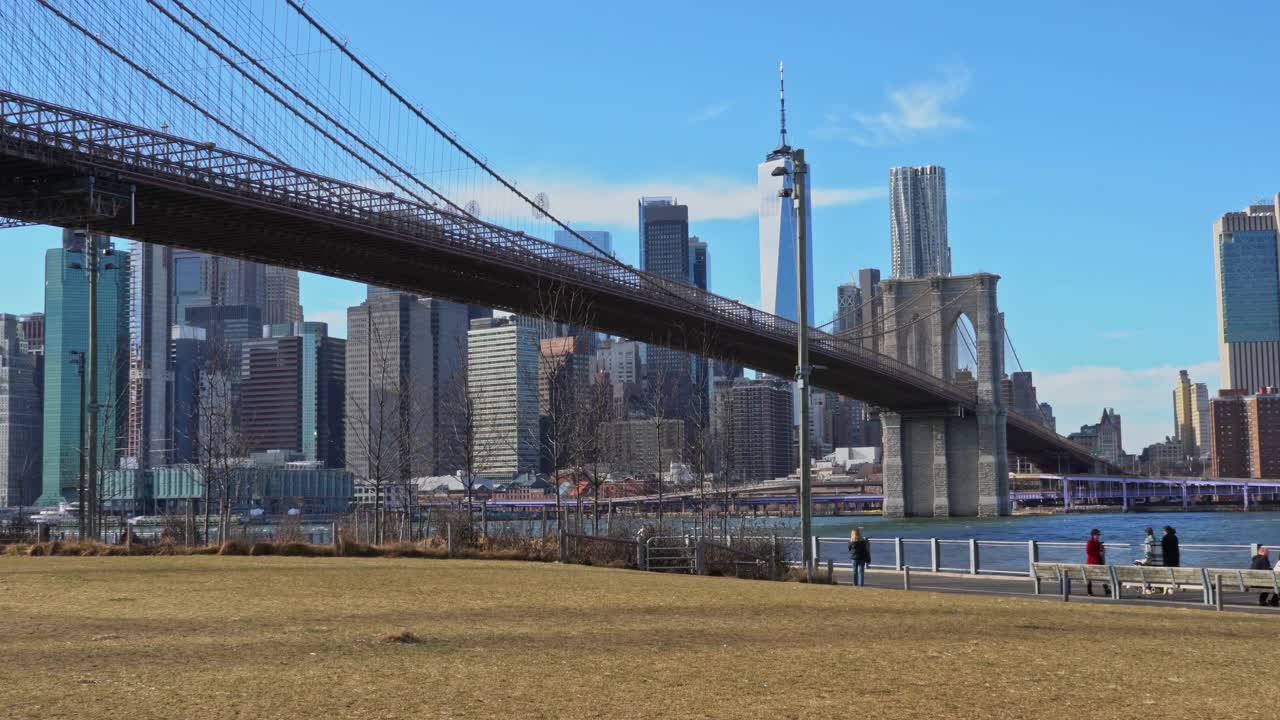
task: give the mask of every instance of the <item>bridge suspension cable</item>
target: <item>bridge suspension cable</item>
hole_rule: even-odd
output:
[[[1025,372],[1017,353],[1011,337],[1006,328],[1004,331],[1004,336],[1019,368],[1019,371]]]
[[[416,117],[431,128],[500,184],[527,204],[531,210],[541,214],[585,244],[605,257],[612,259],[612,255],[584,236],[522,192],[463,145],[450,133],[446,131],[430,119],[411,103],[383,77],[373,72],[371,68],[349,48],[347,43],[340,43],[331,32],[295,0],[286,0],[287,4],[300,16],[331,43]]]
[[[869,335],[855,336],[844,335],[836,336],[838,340],[856,340],[867,339],[882,336],[892,332],[896,332],[912,326],[929,318],[939,314],[973,292],[973,288],[968,288],[937,308],[923,315],[915,317],[910,321],[904,324],[896,325],[891,329]],[[909,303],[903,305],[909,305]]]
[[[973,361],[976,370],[978,362],[976,350],[976,340],[970,333],[968,327],[963,323],[957,322],[956,326],[958,333],[963,345]]]
[[[495,197],[476,180],[478,172],[526,209],[504,218],[510,203],[499,202],[496,215],[502,228],[548,222],[577,238],[603,261],[621,268],[629,267],[552,213],[544,201],[532,199],[442,125],[409,100],[298,2],[288,2],[285,11],[255,8],[245,0],[142,0],[126,10],[125,0],[109,9],[88,0],[63,0],[61,9],[50,0],[35,0],[36,4],[104,52],[104,61],[91,62],[64,36],[31,15],[0,7],[0,24],[10,28],[6,44],[18,58],[52,57],[64,68],[49,78],[34,69],[0,74],[3,84],[74,107],[93,103],[106,117],[119,117],[170,132],[169,123],[179,120],[146,85],[159,89],[205,121],[207,128],[186,119],[171,131],[194,138],[209,137],[208,128],[216,128],[231,144],[286,165],[318,168],[366,187],[370,177],[410,198],[486,225],[491,221],[478,216],[481,203],[461,201],[460,197]],[[422,163],[408,164],[390,146],[399,147],[420,159],[429,144],[429,175],[443,181],[444,188],[422,178]],[[639,281],[678,302],[690,300],[661,279],[640,274]],[[75,85],[95,69],[110,73],[112,92],[104,92],[103,83]]]
[[[922,301],[928,295],[920,294],[900,305],[896,305],[893,312],[877,317],[872,318],[847,331],[856,333],[868,328],[873,328],[877,324],[883,324],[886,319],[891,318]],[[822,330],[836,323],[839,319],[839,314],[831,320],[813,329]],[[874,337],[885,334],[883,332],[861,337]],[[872,301],[865,301],[857,307],[860,309]]]
[[[283,163],[282,159],[194,101],[168,84],[149,70],[139,65],[123,53],[102,38],[101,33],[93,33],[45,0],[35,0],[43,7],[76,31],[163,89],[177,99],[256,150],[273,160]]]
[[[154,0],[145,1],[170,20],[217,57],[235,70],[288,111],[366,167],[413,199],[426,203],[430,201],[402,184],[313,121],[291,104],[221,52],[205,39]],[[170,0],[214,36],[287,91],[363,147],[411,179],[430,194],[445,202],[456,211],[472,220],[479,221],[447,198],[428,186],[397,163],[358,136],[263,65],[180,0]]]

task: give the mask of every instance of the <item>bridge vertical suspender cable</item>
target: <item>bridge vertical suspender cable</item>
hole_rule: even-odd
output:
[[[283,159],[247,136],[188,97],[145,68],[139,65],[100,37],[75,21],[45,0],[36,0],[40,5],[87,38],[134,70],[148,79],[194,110],[272,160],[282,164],[286,164]]]
[[[430,202],[395,180],[391,175],[362,157],[352,149],[316,123],[234,62],[179,19],[160,6],[156,0],[145,0],[148,4],[164,15],[257,87],[303,122],[384,179],[414,199],[425,204]],[[239,53],[274,80],[332,123],[346,132],[364,147],[402,172],[409,173],[372,146],[348,131],[322,110],[300,95],[257,61],[246,54],[240,48],[188,8],[179,0],[172,0],[176,5],[184,10],[220,40]],[[417,183],[468,217],[480,222],[410,174]]]

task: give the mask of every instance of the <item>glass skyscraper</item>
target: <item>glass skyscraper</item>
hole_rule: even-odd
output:
[[[129,411],[126,456],[132,459],[131,464],[141,469],[166,464],[169,460],[172,444],[170,438],[173,420],[167,411],[172,380],[169,348],[173,291],[170,270],[172,263],[172,249],[164,246],[134,241],[131,245],[129,308]]]
[[[75,499],[80,469],[81,425],[80,379],[70,353],[88,350],[88,292],[82,232],[66,230],[63,237],[63,247],[47,251],[45,262],[46,363],[43,444],[42,493],[37,504],[48,505]],[[99,464],[106,469],[114,466],[127,436],[127,398],[129,353],[128,312],[129,254],[118,250],[100,258],[97,303],[97,396],[89,399],[98,405]],[[99,237],[98,247],[107,247],[107,238]]]
[[[690,262],[690,283],[699,289],[707,290],[708,286],[709,260],[707,243],[702,241],[696,236],[691,236],[689,242]]]
[[[951,253],[948,236],[945,169],[939,166],[890,168],[891,239],[892,251],[892,276],[897,279],[912,279],[951,275]]]
[[[688,207],[677,203],[671,197],[643,197],[639,203],[639,218],[641,267],[644,271],[669,279],[691,284],[694,276],[694,264],[698,261],[696,248],[692,247],[688,227]],[[651,344],[646,350],[646,367],[650,392],[665,417],[683,417],[689,415],[692,386],[698,380],[693,357],[687,353]],[[703,253],[704,266],[703,273],[705,277],[705,253]]]
[[[173,463],[192,463],[197,461],[197,438],[199,430],[199,389],[208,354],[208,347],[205,330],[201,328],[174,325],[171,329],[170,350],[170,365],[173,373],[172,394],[169,403],[173,426],[171,430],[171,457]]]
[[[1280,386],[1280,254],[1277,250],[1277,219],[1280,215],[1280,194],[1276,194],[1273,204],[1254,204],[1242,211],[1224,214],[1214,225],[1214,253],[1219,329],[1221,388],[1254,391],[1263,386]]]
[[[642,270],[665,278],[688,282],[690,275],[690,263],[688,217],[688,206],[678,205],[673,197],[644,197],[639,200],[640,262]]]
[[[20,319],[11,314],[0,314],[0,507],[30,505],[40,493],[41,466],[41,391],[37,385],[39,356],[28,349]]]
[[[780,191],[793,188],[794,161],[790,147],[783,146],[771,152],[757,168],[757,184],[759,195],[760,308],[766,312],[794,321],[798,318],[798,291],[796,265],[797,211],[792,197],[778,197]],[[813,272],[811,191],[803,199],[806,205],[807,227],[807,276],[812,283]],[[814,317],[812,293],[808,295],[807,310],[811,323]],[[776,168],[785,168],[786,174],[778,176],[772,175]],[[807,176],[806,184],[811,189],[811,176]],[[813,164],[805,163],[811,169]]]

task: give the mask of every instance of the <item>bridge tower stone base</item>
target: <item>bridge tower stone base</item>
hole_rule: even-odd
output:
[[[995,291],[998,275],[979,275],[884,281],[886,327],[884,345],[886,354],[943,379],[975,388],[976,410],[956,407],[906,412],[881,411],[883,451],[883,512],[886,517],[1000,516],[1010,513],[1007,441],[1007,404],[1002,392],[1004,335],[1002,314],[997,309]],[[956,325],[961,315],[967,316],[973,326],[977,360],[974,378],[958,376],[956,354]]]
[[[882,412],[884,515],[888,517],[982,517],[1006,515],[1010,512],[1007,457],[996,446],[1004,447],[1004,418],[939,413],[918,415]]]

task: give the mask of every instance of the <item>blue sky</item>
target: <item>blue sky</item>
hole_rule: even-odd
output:
[[[816,304],[820,318],[830,318],[836,286],[865,265],[889,269],[887,178],[891,165],[940,164],[947,168],[954,271],[1000,273],[1000,302],[1022,363],[1035,372],[1041,397],[1056,406],[1061,431],[1095,419],[1106,402],[1125,417],[1125,448],[1132,452],[1172,431],[1170,391],[1180,366],[1215,388],[1217,356],[1211,230],[1215,217],[1280,190],[1280,145],[1274,141],[1280,107],[1268,53],[1280,15],[1274,3],[1241,4],[1228,12],[1201,3],[1081,5],[1029,3],[812,3],[785,38],[777,3],[432,3],[313,0],[308,4],[399,85],[525,187],[548,187],[553,211],[608,221],[621,257],[636,260],[635,195],[675,194],[691,206],[692,230],[710,245],[712,290],[752,303],[758,299],[754,167],[777,142],[776,68],[786,60],[790,139],[807,150],[815,188],[829,199],[814,211]],[[45,229],[5,231],[8,262],[0,273],[0,309],[17,313],[41,308],[40,256],[57,236]],[[307,276],[302,298],[309,317],[337,321],[363,294],[362,286]]]

